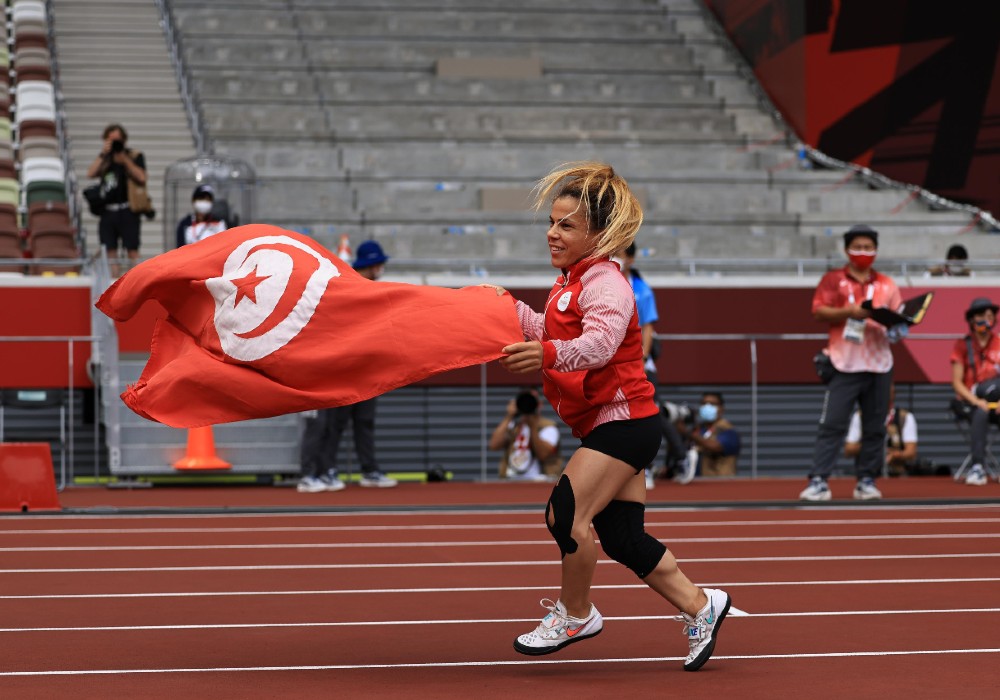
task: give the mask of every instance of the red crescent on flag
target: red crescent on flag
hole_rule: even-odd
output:
[[[239,337],[248,339],[262,336],[274,328],[283,320],[287,318],[301,298],[305,290],[307,282],[320,265],[314,257],[295,247],[279,243],[272,244],[256,246],[247,252],[247,259],[255,252],[262,249],[279,250],[289,256],[293,262],[293,272],[279,302],[271,313],[255,329],[242,333],[234,333]],[[263,276],[267,271],[262,269],[258,271]]]

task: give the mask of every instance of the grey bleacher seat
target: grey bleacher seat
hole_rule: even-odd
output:
[[[537,57],[444,57],[437,60],[434,70],[437,76],[443,78],[469,78],[515,80],[535,80],[542,76],[542,63]]]
[[[697,0],[624,0],[611,7],[597,0],[504,3],[481,0],[444,0],[431,6],[379,0],[361,6],[299,1],[278,12],[274,3],[228,0],[224,6],[180,0],[172,6],[184,36],[185,62],[197,85],[209,133],[219,152],[248,160],[258,171],[261,211],[269,222],[308,231],[335,247],[337,231],[383,238],[390,254],[532,256],[545,252],[540,242],[521,243],[539,215],[515,210],[522,193],[556,164],[576,160],[609,161],[642,195],[647,213],[641,237],[658,255],[719,257],[822,256],[839,252],[835,233],[860,220],[922,238],[911,249],[932,249],[934,237],[957,230],[963,215],[931,213],[919,202],[896,207],[903,194],[872,191],[859,182],[841,181],[843,173],[799,169],[789,139],[758,99],[729,45],[717,34]],[[510,58],[524,62],[512,76],[493,70]]]

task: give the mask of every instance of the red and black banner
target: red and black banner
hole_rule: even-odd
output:
[[[834,157],[866,166],[891,178],[921,186],[943,196],[996,212],[1000,211],[1000,2],[933,3],[917,0],[704,0],[750,65],[777,108],[805,142]]]

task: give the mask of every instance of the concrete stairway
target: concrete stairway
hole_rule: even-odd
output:
[[[52,18],[68,138],[78,190],[92,183],[86,177],[86,170],[101,148],[101,133],[109,122],[121,123],[129,133],[129,146],[145,153],[149,191],[156,208],[163,206],[163,172],[174,161],[194,155],[194,144],[161,28],[158,10],[152,0],[51,0]],[[163,222],[159,216],[153,221],[143,220],[141,255],[150,257],[163,251],[164,226],[172,237],[175,222]],[[97,219],[84,213],[88,253],[98,250]]]

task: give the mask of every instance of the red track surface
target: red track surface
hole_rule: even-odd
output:
[[[510,646],[515,636],[532,628],[544,612],[535,601],[558,595],[557,551],[541,521],[544,485],[414,484],[382,492],[353,488],[336,494],[304,495],[281,489],[106,491],[72,491],[59,495],[64,507],[208,507],[356,505],[351,512],[301,513],[12,516],[0,519],[0,698],[368,698],[509,698],[517,692],[574,697],[888,698],[993,697],[1000,681],[1000,505],[893,506],[891,502],[860,508],[649,509],[649,531],[666,542],[698,584],[724,587],[749,616],[728,618],[712,661],[698,674],[680,670],[686,644],[672,609],[616,563],[598,565],[593,598],[607,620],[602,635],[539,660],[520,656]],[[726,500],[738,492],[766,501],[793,498],[801,484],[785,481],[766,489],[756,481],[657,487],[650,500]],[[907,483],[906,499],[936,498],[950,483],[885,482],[883,492]],[[978,498],[1000,495],[993,484],[980,490],[958,485],[957,493]],[[408,512],[372,509],[407,503],[423,508]],[[530,503],[539,507],[522,512],[508,506]],[[466,503],[470,509],[426,508]],[[848,495],[849,482],[833,488]]]

